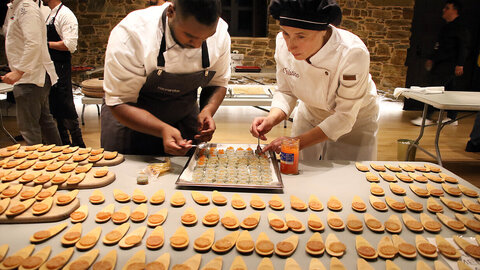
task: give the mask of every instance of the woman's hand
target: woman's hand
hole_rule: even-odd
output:
[[[272,141],[272,142],[262,149],[262,152],[266,152],[270,150],[272,150],[277,153],[280,153],[281,151],[281,146],[283,141],[287,139],[291,139],[293,137],[288,137],[284,136],[282,137],[276,138],[276,139]]]
[[[254,137],[259,138],[262,140],[267,140],[266,136],[264,135],[266,134],[273,128],[274,124],[268,117],[258,117],[253,120],[253,121],[250,128],[250,132]]]

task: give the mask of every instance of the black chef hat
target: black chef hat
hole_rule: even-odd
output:
[[[270,14],[279,21],[281,25],[312,30],[325,30],[329,24],[339,25],[341,21],[341,10],[335,0],[272,0],[269,9]]]

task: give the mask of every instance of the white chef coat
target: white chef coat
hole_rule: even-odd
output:
[[[157,69],[157,59],[163,34],[161,17],[163,12],[170,4],[166,4],[159,6],[154,6],[144,9],[131,12],[113,29],[110,35],[105,57],[104,80],[105,101],[107,105],[111,106],[131,102],[136,103],[140,90],[146,81],[147,75]],[[210,70],[217,71],[208,85],[226,87],[230,78],[230,37],[228,33],[228,25],[220,18],[215,34],[207,39],[210,64]],[[164,53],[165,63],[165,72],[181,74],[202,71],[201,48],[193,49],[185,49],[176,44],[171,34],[168,22],[165,29],[166,39],[166,49]]]
[[[55,28],[58,34],[65,45],[71,53],[75,52],[77,48],[78,32],[78,23],[77,19],[74,14],[67,6],[63,5],[59,11],[58,10],[61,4],[61,3],[51,10],[46,20],[46,23],[48,26],[55,16],[55,23],[54,21]]]
[[[40,87],[44,87],[46,71],[49,74],[52,85],[57,82],[57,75],[55,71],[54,65],[50,58],[47,46],[46,29],[37,4],[30,0],[15,0],[12,4],[12,16],[7,28],[6,39],[6,53],[9,64],[10,70],[18,70],[26,72],[16,84],[34,84]]]
[[[292,113],[298,98],[300,102],[294,121],[301,121],[305,123],[295,123],[291,133],[296,136],[316,126],[320,127],[329,139],[330,144],[339,141],[339,145],[345,143],[345,138],[350,137],[344,147],[335,151],[342,151],[342,159],[354,160],[363,157],[363,154],[357,155],[358,149],[353,149],[356,143],[352,142],[352,138],[357,138],[362,153],[375,152],[371,157],[376,157],[376,137],[378,114],[378,105],[376,97],[376,87],[369,73],[369,52],[359,37],[349,32],[330,26],[332,30],[332,35],[325,45],[314,55],[310,59],[311,64],[304,60],[299,61],[289,52],[282,33],[277,34],[275,58],[277,65],[277,90],[273,96],[272,106],[280,109],[288,115]],[[311,154],[303,159],[318,159],[321,155],[325,160],[325,156],[334,157],[334,155],[321,150],[324,145],[320,144],[314,157]],[[366,135],[369,139],[361,138],[361,134]]]
[[[13,14],[12,15],[13,10],[11,7],[12,4],[11,3],[7,3],[7,7],[8,7],[6,15],[3,26],[2,27],[2,31],[0,34],[4,36],[6,35],[7,28],[11,18]],[[36,3],[36,5],[40,7],[40,9],[42,16],[43,19],[41,20],[45,21],[50,11],[51,10],[47,7],[42,5],[41,0],[34,0],[32,1]],[[39,3],[40,1],[40,5]]]

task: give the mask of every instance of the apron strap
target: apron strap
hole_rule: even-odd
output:
[[[166,25],[167,21],[166,20],[167,6],[162,14],[162,19],[161,17],[163,24],[162,26],[163,30],[163,34],[161,43],[159,53],[157,57],[157,66],[162,67],[166,66],[165,65],[165,59],[163,54],[166,50],[166,41],[165,37]],[[202,66],[205,70],[206,69],[211,66],[210,65],[209,56],[206,40],[202,42]]]
[[[60,9],[62,8],[63,4],[64,3],[61,3],[56,13],[55,14],[55,15],[52,19],[51,25],[52,24],[56,23],[55,22],[56,16],[57,16]],[[48,21],[48,20],[50,17],[50,15],[49,15],[46,20],[47,23]],[[38,1],[41,2],[41,0]]]

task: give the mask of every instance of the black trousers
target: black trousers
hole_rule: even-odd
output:
[[[457,90],[456,87],[455,64],[448,62],[442,62],[434,65],[430,73],[430,86],[444,86],[446,91],[453,91]],[[447,113],[447,117],[451,119],[456,119],[458,112],[449,110]],[[428,106],[427,113],[427,117],[429,120],[436,109],[432,106]]]

